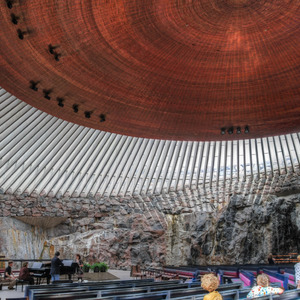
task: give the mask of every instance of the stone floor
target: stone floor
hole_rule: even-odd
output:
[[[4,285],[3,290],[0,290],[0,300],[5,300],[11,298],[18,297],[22,297],[24,294],[24,292],[21,292],[21,286],[18,286],[18,291],[14,290],[8,290],[8,287]],[[134,279],[130,277],[130,271],[114,270],[110,270],[106,273],[110,273],[112,275],[107,274],[107,278],[102,278],[105,280],[109,280],[110,278],[115,280],[120,279],[125,280],[130,279]]]

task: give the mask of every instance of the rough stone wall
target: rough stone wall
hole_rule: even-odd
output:
[[[43,243],[48,237],[47,233],[44,229],[26,224],[20,221],[13,218],[3,217],[0,220],[0,254],[4,255],[8,258],[22,258],[24,259],[39,258],[43,248]],[[50,257],[46,252],[44,256],[46,258]]]
[[[190,255],[190,259],[186,259],[188,264],[215,264],[222,263],[231,264],[235,263],[239,264],[250,263],[265,263],[269,253],[280,254],[285,254],[294,252],[300,253],[300,229],[299,225],[300,213],[300,195],[295,195],[283,198],[279,198],[275,196],[269,196],[259,205],[249,205],[244,197],[235,195],[231,198],[229,206],[218,214],[198,214],[191,216],[193,222],[185,219],[186,224],[192,224],[189,231],[191,239]]]
[[[90,262],[99,261],[104,261],[109,263],[110,267],[127,269],[131,265],[146,265],[159,266],[165,264],[164,258],[166,241],[164,234],[166,229],[163,223],[149,215],[137,214],[135,213],[128,216],[124,216],[120,219],[113,216],[106,216],[97,220],[90,218],[86,218],[79,220],[70,219],[70,222],[74,222],[73,226],[78,226],[80,229],[74,233],[60,237],[53,237],[49,234],[51,244],[61,251],[63,257],[72,257],[76,253],[81,253],[85,259]]]
[[[248,178],[244,181],[228,181],[221,186],[202,187],[157,195],[142,195],[111,197],[85,197],[75,198],[64,196],[56,198],[33,194],[11,195],[0,192],[0,253],[5,253],[12,258],[24,257],[33,258],[39,257],[44,241],[62,252],[62,257],[73,257],[75,253],[81,253],[88,262],[105,261],[112,267],[127,268],[131,265],[140,264],[156,266],[167,264],[179,265],[183,264],[256,263],[263,262],[269,253],[300,252],[299,238],[300,222],[300,205],[299,201],[300,173],[289,170],[286,174]],[[17,216],[46,217],[67,217],[65,222],[51,229],[41,229],[12,219]]]

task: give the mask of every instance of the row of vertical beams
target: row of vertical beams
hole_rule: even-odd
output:
[[[300,133],[295,133],[286,135],[247,140],[202,142],[157,140],[129,137],[87,128],[61,120],[40,111],[24,103],[4,90],[0,88],[0,188],[11,193],[29,193],[48,194],[93,195],[97,194],[104,195],[163,193],[186,189],[209,188],[213,186],[222,187],[229,181],[245,182],[248,177],[255,178],[285,174],[289,171],[297,171],[300,159]]]

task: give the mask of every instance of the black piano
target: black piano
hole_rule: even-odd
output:
[[[79,269],[78,263],[72,260],[62,260],[63,266],[60,267],[60,275],[68,275],[68,279],[71,280],[73,275],[77,272],[78,267]]]
[[[30,273],[34,273],[31,276],[35,278],[36,278],[36,284],[40,284],[43,278],[46,278],[48,285],[50,282],[51,276],[50,274],[51,262],[47,263],[38,262],[34,262],[32,266],[33,267],[28,268]]]
[[[40,262],[34,262],[31,268],[29,268],[29,272],[34,274],[32,276],[37,279],[35,284],[40,284],[43,278],[46,278],[47,284],[49,284],[51,279],[50,271],[51,269],[51,262],[44,263]],[[62,260],[63,266],[60,267],[60,275],[68,275],[68,279],[71,280],[73,275],[77,272],[78,267],[79,267],[77,263],[72,260]]]

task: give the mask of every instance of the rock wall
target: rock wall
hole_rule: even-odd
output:
[[[77,253],[81,253],[87,262],[104,261],[114,268],[127,268],[131,265],[140,264],[149,266],[199,264],[244,263],[256,263],[265,262],[268,253],[283,254],[290,252],[300,252],[299,236],[300,232],[300,174],[293,172],[287,174],[250,178],[242,182],[226,182],[223,187],[200,188],[196,190],[187,189],[160,195],[141,195],[118,197],[95,197],[83,198],[61,197],[55,198],[38,195],[15,195],[0,193],[0,252],[12,258],[26,257],[31,258],[38,258],[42,252],[44,243],[48,245],[43,258],[51,256],[47,248],[60,250],[63,257],[71,258]],[[49,229],[22,223],[13,217],[25,217],[41,218],[50,217],[63,220],[61,224]],[[219,193],[223,195],[221,199],[215,196]]]
[[[191,216],[192,222],[185,220],[186,224],[192,224],[190,229],[191,245],[190,259],[186,259],[188,264],[215,264],[224,263],[226,264],[265,263],[269,253],[280,254],[285,254],[295,252],[300,253],[300,229],[299,225],[300,213],[300,195],[295,195],[284,198],[278,198],[275,196],[269,196],[264,202],[259,205],[249,205],[243,196],[236,195],[232,197],[228,207],[218,214],[200,214]]]
[[[81,253],[85,259],[91,263],[97,261],[104,261],[109,263],[110,267],[126,269],[131,265],[135,265],[139,264],[146,265],[159,266],[165,264],[164,258],[166,241],[164,234],[166,229],[161,222],[151,216],[147,216],[140,214],[133,214],[129,216],[124,216],[121,220],[112,216],[107,216],[98,221],[88,218],[80,220],[80,230],[74,233],[60,237],[54,237],[50,238],[49,242],[62,252],[62,257],[72,257],[76,253]],[[93,229],[87,229],[92,225]]]
[[[0,220],[0,253],[8,258],[22,258],[24,259],[39,258],[41,254],[43,247],[44,241],[46,241],[48,237],[47,232],[42,228],[29,225],[22,222],[13,218],[3,217]],[[45,252],[44,258],[48,258],[49,254]]]

